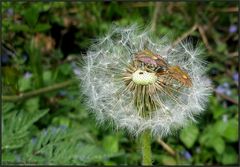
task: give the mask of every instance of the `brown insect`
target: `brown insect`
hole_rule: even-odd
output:
[[[192,82],[190,76],[186,73],[188,72],[183,71],[179,66],[172,66],[168,67],[168,68],[165,73],[166,73],[172,78],[176,80],[180,83],[184,85],[185,86],[190,87],[192,86]]]
[[[192,82],[190,76],[178,66],[171,66],[159,55],[155,54],[151,51],[147,49],[137,53],[135,56],[135,61],[137,61],[143,63],[148,66],[153,67],[154,67],[154,70],[152,71],[155,71],[157,76],[166,75],[171,78],[177,81],[183,85],[187,87],[188,87],[192,86]]]
[[[146,64],[151,65],[154,67],[167,67],[167,64],[163,58],[159,55],[155,54],[149,50],[147,49],[146,49],[142,51],[137,53],[135,56],[135,60],[142,62]]]

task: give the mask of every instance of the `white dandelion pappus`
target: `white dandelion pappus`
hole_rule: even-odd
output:
[[[164,137],[187,124],[190,121],[195,121],[194,117],[200,114],[204,109],[209,96],[212,90],[210,80],[204,75],[205,71],[205,62],[201,60],[199,56],[202,51],[198,48],[195,49],[190,42],[183,42],[174,47],[165,39],[156,39],[152,37],[149,30],[141,31],[135,25],[125,28],[113,27],[105,37],[98,40],[88,51],[84,61],[84,65],[81,72],[78,76],[81,80],[81,84],[83,92],[87,97],[87,102],[92,111],[95,115],[98,122],[103,123],[107,122],[116,124],[116,128],[125,129],[131,134],[137,136],[142,132],[149,129],[155,137],[157,135]]]

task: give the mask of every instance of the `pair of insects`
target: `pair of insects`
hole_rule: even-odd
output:
[[[167,63],[160,55],[154,53],[147,49],[144,50],[135,54],[135,61],[137,61],[153,68],[156,73],[157,76],[164,75],[166,75],[172,79],[176,80],[178,82],[183,85],[187,87],[191,87],[192,86],[192,82],[190,76],[178,66],[172,66]]]

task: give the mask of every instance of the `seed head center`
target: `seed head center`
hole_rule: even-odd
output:
[[[146,71],[142,70],[139,70],[135,71],[132,75],[132,80],[135,84],[140,85],[146,85],[153,84],[157,79],[157,75],[156,77],[155,73],[150,73]]]

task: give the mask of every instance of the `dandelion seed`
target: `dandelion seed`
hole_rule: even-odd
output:
[[[177,46],[171,49],[171,43],[166,40],[166,38],[160,39],[156,39],[152,37],[148,29],[142,32],[141,32],[136,25],[125,28],[113,27],[109,32],[106,37],[100,38],[89,50],[84,60],[85,64],[77,76],[81,79],[81,84],[83,92],[88,98],[87,102],[92,111],[95,115],[99,123],[113,123],[119,128],[125,129],[132,135],[137,136],[148,129],[153,136],[159,136],[164,137],[169,135],[186,125],[190,121],[195,121],[194,116],[200,114],[204,109],[209,96],[212,91],[210,80],[204,76],[206,62],[202,61],[200,57],[202,53],[201,49],[193,47],[191,43],[187,41],[182,42]]]

